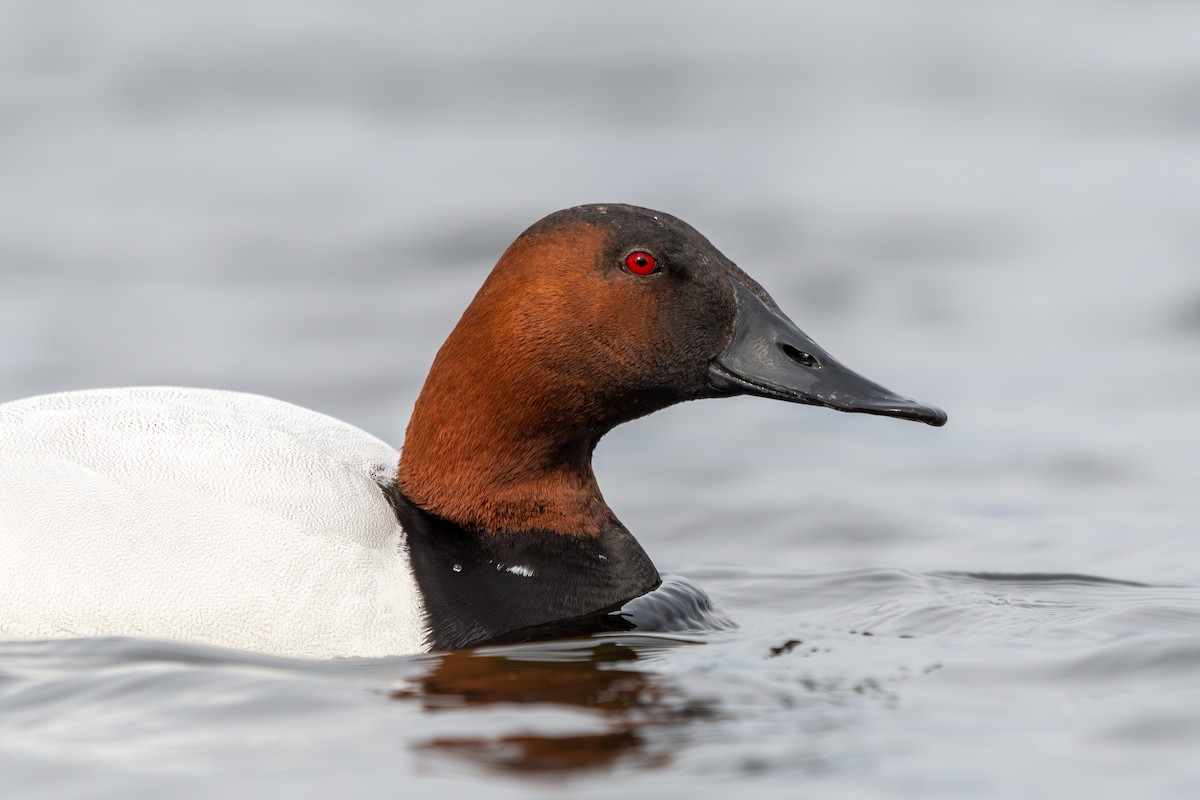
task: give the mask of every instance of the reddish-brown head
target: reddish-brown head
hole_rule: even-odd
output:
[[[501,258],[437,356],[410,421],[399,470],[399,489],[415,504],[461,526],[483,532],[539,530],[579,535],[597,534],[616,522],[598,490],[591,468],[591,455],[598,438],[618,424],[688,399],[745,394],[942,425],[947,417],[939,409],[899,396],[845,368],[796,327],[763,290],[691,227],[667,214],[624,205],[590,205],[553,213],[523,233]]]
[[[624,205],[592,205],[554,213],[528,229],[508,248],[439,352],[415,408],[405,442],[399,476],[400,489],[418,505],[465,526],[488,531],[539,529],[581,534],[597,533],[613,521],[596,485],[590,462],[594,445],[611,427],[681,401],[710,395],[708,366],[731,339],[737,307],[729,275],[740,272],[698,232],[670,215]]]

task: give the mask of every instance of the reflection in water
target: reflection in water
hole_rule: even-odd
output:
[[[426,711],[434,712],[500,704],[560,706],[589,712],[602,728],[560,735],[523,732],[487,737],[435,737],[419,747],[488,768],[516,772],[560,771],[610,766],[620,760],[631,760],[644,767],[668,763],[669,755],[650,746],[644,732],[650,727],[676,723],[707,713],[702,705],[665,702],[671,691],[660,676],[634,669],[633,664],[648,654],[686,642],[658,637],[628,635],[619,637],[450,652],[436,657],[428,674],[414,682],[413,687],[393,693],[396,699],[419,701]]]
[[[609,765],[626,753],[635,752],[642,744],[641,738],[631,730],[623,730],[608,734],[554,737],[525,735],[514,735],[493,740],[477,739],[435,739],[428,746],[490,767],[520,772],[585,768]]]

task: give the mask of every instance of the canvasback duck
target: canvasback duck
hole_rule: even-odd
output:
[[[621,204],[579,206],[552,214],[527,229],[505,252],[436,356],[410,420],[402,452],[347,424],[278,400],[232,392],[175,388],[128,388],[52,394],[0,405],[0,636],[23,637],[130,635],[174,639],[301,657],[379,656],[537,639],[607,629],[614,611],[661,584],[653,563],[604,501],[590,463],[597,441],[616,425],[686,400],[749,395],[943,425],[943,411],[895,394],[843,367],[796,326],[761,287],[689,225],[667,214]]]

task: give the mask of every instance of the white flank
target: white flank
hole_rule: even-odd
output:
[[[423,611],[404,545],[404,534],[376,482],[393,478],[399,454],[391,447],[344,422],[276,400],[238,393],[174,388],[134,388],[49,395],[0,405],[0,636],[25,637],[128,635],[170,638],[294,656],[376,656],[424,651]]]

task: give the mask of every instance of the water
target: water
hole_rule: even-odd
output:
[[[77,387],[178,383],[265,393],[332,414],[396,443],[432,355],[496,257],[521,229],[552,209],[589,201],[624,201],[660,208],[690,221],[767,287],[804,330],[863,375],[950,411],[945,430],[748,399],[690,404],[620,428],[601,443],[595,464],[607,498],[684,598],[702,587],[712,601],[663,632],[377,661],[309,662],[127,639],[0,643],[0,774],[6,798],[473,795],[726,797],[733,791],[784,797],[1194,797],[1200,794],[1200,559],[1200,424],[1200,92],[1199,12],[1186,2],[1107,2],[707,4],[383,4],[379,3],[0,3],[0,400]]]

